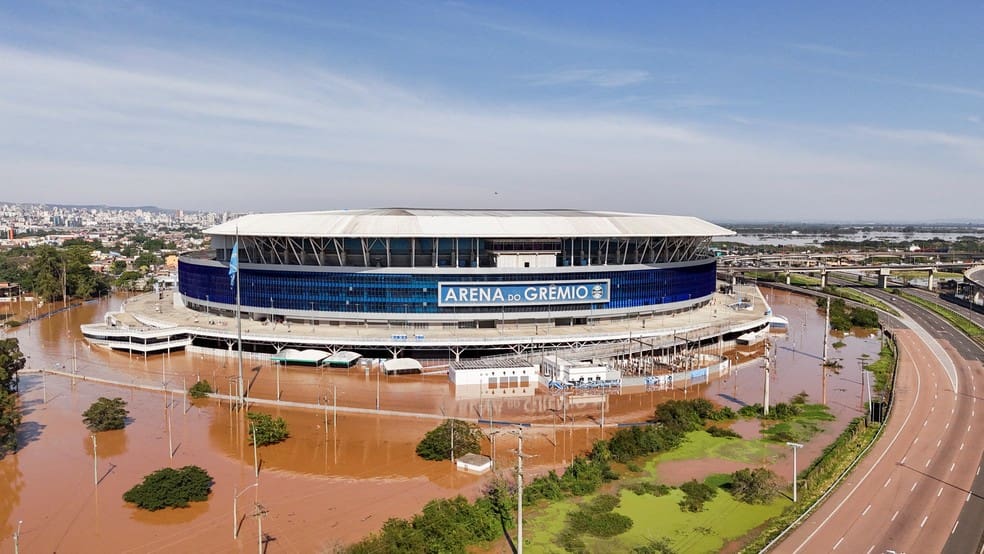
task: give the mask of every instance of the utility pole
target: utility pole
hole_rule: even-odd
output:
[[[13,535],[14,549],[14,554],[19,554],[19,537],[21,526],[24,521],[20,520],[18,522],[17,529]]]
[[[793,502],[796,503],[797,501],[797,453],[798,449],[804,446],[801,444],[790,442],[786,442],[787,446],[792,447],[793,451],[793,474],[792,478],[793,490]]]
[[[450,438],[451,449],[450,456],[452,464],[455,464],[454,440],[455,420],[453,418],[448,420],[451,429]]]
[[[258,475],[259,471],[258,460],[257,441],[256,438],[256,426],[251,424],[252,431],[254,460],[255,476],[257,483],[258,481]]]
[[[771,367],[770,346],[769,338],[767,339],[765,345],[765,370],[764,395],[763,414],[767,416],[769,413],[769,401],[770,371]]]
[[[248,490],[254,487],[258,487],[258,482],[248,486],[241,491],[234,487],[233,511],[234,521],[234,525],[233,534],[234,540],[238,538],[239,521],[238,512],[238,497],[240,496]]]
[[[94,475],[94,485],[98,486],[98,468],[97,445],[97,439],[95,434],[92,434],[91,436],[93,444],[93,453]]]
[[[830,300],[828,296],[826,304],[824,331],[823,358],[821,370],[822,372],[822,404],[826,406],[827,404],[827,377],[829,360],[828,357],[829,326]]]
[[[262,530],[262,519],[269,511],[261,504],[256,501],[253,517],[257,518],[258,526],[258,553],[263,554],[263,542],[264,538]]]

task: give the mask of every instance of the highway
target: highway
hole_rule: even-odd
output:
[[[901,319],[906,329],[896,329],[900,350],[900,367],[897,379],[894,410],[883,436],[844,483],[775,550],[779,552],[960,552],[982,552],[981,523],[984,519],[984,479],[980,474],[984,441],[984,414],[977,416],[984,403],[978,403],[977,381],[984,373],[984,350],[933,313],[878,289],[866,289],[906,314]]]

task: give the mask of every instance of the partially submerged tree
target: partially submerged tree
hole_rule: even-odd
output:
[[[480,453],[481,449],[482,433],[476,425],[457,419],[448,419],[432,430],[428,432],[417,446],[416,451],[419,456],[425,459],[434,461],[441,460],[456,459],[464,454],[473,453]]]
[[[172,468],[166,468],[158,470],[146,476],[143,481],[126,492],[123,496],[124,501],[136,504],[138,508],[154,511],[169,507],[187,507],[190,501],[206,501],[214,481],[204,469],[197,466],[186,466],[177,470]]]
[[[287,439],[289,435],[286,421],[281,417],[274,419],[271,415],[258,412],[248,412],[247,417],[250,423],[249,438],[252,445],[255,435],[255,442],[257,446],[262,446],[279,443]]]
[[[124,429],[128,412],[125,401],[118,397],[112,399],[101,397],[96,401],[83,413],[83,421],[90,430],[95,432]]]
[[[17,372],[25,366],[26,360],[19,348],[18,338],[0,340],[0,458],[17,447],[16,429],[21,424],[21,413],[17,403],[17,389],[18,381]]]
[[[745,468],[732,473],[731,494],[740,501],[751,504],[764,504],[769,502],[778,494],[780,486],[778,476],[773,472],[765,468]]]

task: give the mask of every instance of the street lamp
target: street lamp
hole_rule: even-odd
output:
[[[804,446],[801,444],[790,442],[786,442],[786,445],[793,448],[793,480],[792,478],[793,486],[793,503],[797,502],[797,453],[798,449]]]
[[[234,531],[233,535],[234,539],[238,538],[239,519],[238,516],[238,498],[244,493],[250,489],[258,486],[258,481],[257,483],[252,484],[237,493],[237,488],[234,486],[233,514],[234,518]]]

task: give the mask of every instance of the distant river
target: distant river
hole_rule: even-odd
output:
[[[963,236],[973,236],[979,238],[984,238],[984,228],[960,233],[941,233],[923,232],[909,233],[880,231],[872,232],[858,232],[847,234],[832,235],[820,234],[739,234],[725,240],[750,245],[781,245],[804,246],[814,244],[819,245],[829,240],[862,241],[866,240],[909,241],[939,239],[952,242]]]

